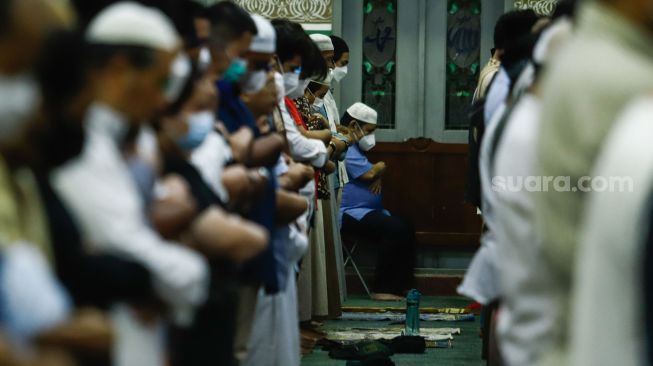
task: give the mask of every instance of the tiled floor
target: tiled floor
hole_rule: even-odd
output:
[[[461,335],[455,336],[453,348],[449,349],[428,349],[426,353],[421,355],[396,355],[391,357],[397,366],[429,365],[446,366],[480,366],[485,364],[480,358],[481,350],[481,341],[478,335],[479,324],[478,316],[476,322],[438,322],[422,323],[423,327],[452,328],[461,328]],[[428,307],[465,307],[471,302],[467,299],[456,297],[423,297],[421,306]],[[346,361],[333,360],[328,357],[327,353],[316,349],[312,354],[304,357],[302,361],[302,366],[345,366]],[[325,323],[324,328],[359,327],[387,327],[389,322],[367,322],[334,320]],[[400,305],[385,302],[381,303],[372,301],[362,296],[350,297],[344,305],[357,306],[391,306]]]

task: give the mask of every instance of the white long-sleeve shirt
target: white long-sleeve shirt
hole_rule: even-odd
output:
[[[157,293],[178,313],[183,310],[187,313],[195,306],[200,305],[206,298],[208,283],[208,267],[204,258],[195,252],[178,244],[165,241],[147,225],[143,212],[143,204],[130,174],[119,145],[128,128],[127,122],[121,115],[107,106],[96,104],[89,111],[86,118],[87,140],[82,155],[53,174],[53,184],[78,224],[90,251],[108,252],[134,260],[144,265],[152,273]]]
[[[304,162],[308,162],[316,168],[320,168],[324,166],[328,159],[328,153],[324,143],[318,140],[307,138],[300,133],[296,125],[294,120],[287,109],[284,100],[278,104],[280,109],[286,133],[286,138],[288,142],[291,157],[297,161]]]
[[[496,235],[493,228],[496,218],[496,195],[491,186],[490,159],[491,141],[493,141],[499,124],[506,110],[506,104],[502,103],[495,113],[486,129],[479,155],[479,167],[482,186],[482,202],[481,202],[483,218],[489,229],[481,237],[481,246],[474,256],[465,276],[463,283],[457,289],[459,294],[469,297],[486,306],[500,297],[500,285],[496,266],[497,260]]]
[[[229,195],[222,181],[223,172],[226,165],[233,157],[230,145],[223,136],[216,132],[211,132],[200,146],[192,152],[191,159],[191,163],[200,173],[204,180],[218,197],[225,203],[229,202]]]
[[[335,99],[331,91],[328,91],[324,97],[324,105],[327,115],[329,122],[329,126],[332,132],[335,133],[337,132],[337,126],[340,125],[340,119],[338,107],[336,103]],[[338,172],[337,176],[338,180],[338,187],[343,188],[349,181],[346,166],[343,162],[337,162],[337,166]]]

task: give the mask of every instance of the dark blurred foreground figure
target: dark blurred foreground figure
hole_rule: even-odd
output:
[[[54,186],[78,223],[88,250],[120,256],[138,262],[150,271],[156,293],[169,311],[165,311],[175,323],[186,324],[192,319],[193,309],[206,299],[207,273],[206,262],[199,254],[178,244],[165,241],[148,225],[142,202],[128,168],[121,148],[129,128],[151,118],[160,111],[173,91],[166,89],[171,63],[177,54],[180,41],[171,23],[160,11],[132,3],[120,3],[106,8],[90,23],[85,35],[89,48],[90,75],[97,81],[99,87],[94,90],[94,100],[85,118],[86,142],[82,155],[54,173]],[[113,307],[112,315],[115,332],[113,362],[117,365],[160,365],[163,361],[162,326],[159,321],[144,323],[129,306]]]
[[[537,176],[571,177],[571,187],[577,187],[581,177],[590,176],[600,148],[626,104],[635,97],[653,90],[653,20],[650,2],[638,0],[585,1],[580,5],[576,35],[569,45],[552,64],[543,84],[542,127],[538,140],[537,163]],[[572,321],[570,300],[574,290],[576,264],[586,260],[576,252],[580,241],[581,213],[586,204],[587,192],[563,192],[550,190],[537,194],[536,211],[537,232],[541,240],[542,251],[540,257],[545,267],[531,287],[539,290],[537,295],[553,301],[553,305],[545,309],[545,316],[560,320],[546,332],[545,338],[552,343],[552,350],[545,353],[547,364],[556,365],[568,362],[569,328],[558,326]],[[593,352],[585,354],[591,364],[610,364],[610,349],[592,343]],[[621,298],[609,296],[596,301],[620,301]],[[602,59],[601,63],[594,62],[598,56]],[[616,69],[608,65],[620,65]],[[623,363],[624,359],[613,362]]]
[[[573,24],[570,16],[552,20],[551,25],[542,32],[527,66],[517,80],[513,96],[517,93],[520,86],[526,87],[519,96],[514,96],[514,105],[499,122],[500,133],[495,133],[489,149],[489,177],[498,177],[493,183],[495,194],[495,209],[500,215],[491,227],[496,236],[497,269],[501,294],[500,310],[495,331],[504,364],[512,366],[536,363],[547,346],[540,336],[555,320],[544,316],[541,311],[542,301],[532,301],[530,282],[531,277],[540,275],[539,262],[540,248],[535,234],[534,207],[536,193],[528,190],[514,190],[506,188],[508,177],[528,177],[534,175],[536,146],[535,142],[540,128],[541,102],[541,80],[548,65],[571,37]]]
[[[650,365],[650,331],[647,327],[650,316],[650,298],[651,194],[653,190],[652,149],[647,137],[653,132],[650,120],[653,105],[649,95],[633,101],[619,116],[599,149],[592,175],[598,179],[605,177],[627,177],[606,190],[598,190],[587,193],[586,204],[582,211],[582,224],[578,230],[577,260],[573,269],[573,290],[570,295],[570,323],[566,329],[569,335],[568,350],[568,364],[584,366],[595,365]],[[619,317],[603,316],[618,313]],[[591,335],[592,341],[585,339]]]
[[[106,362],[105,354],[89,359],[76,353],[94,342],[82,340],[92,338],[104,347],[111,331],[97,312],[67,313],[72,306],[86,306],[107,307],[113,300],[138,301],[149,298],[151,286],[148,272],[140,265],[113,256],[91,255],[84,251],[76,226],[49,184],[49,172],[78,154],[85,140],[80,120],[88,104],[91,87],[85,76],[83,61],[83,43],[80,38],[60,29],[70,26],[71,13],[68,7],[34,1],[17,2],[3,1],[0,10],[3,26],[0,36],[0,51],[4,56],[3,74],[17,74],[4,79],[0,88],[6,92],[0,107],[0,126],[3,138],[0,148],[3,179],[0,236],[3,248],[1,281],[3,302],[2,327],[9,335],[14,347],[26,348],[28,342],[37,339],[40,345],[68,350],[81,362]],[[24,355],[27,360],[10,360],[9,349],[2,349],[2,359],[12,364],[42,364],[39,360],[30,360],[29,351]],[[67,361],[58,357],[48,356],[52,365],[65,365]],[[19,269],[20,288],[12,284]],[[93,329],[84,326],[90,319],[97,326]],[[61,283],[51,277],[55,269]]]

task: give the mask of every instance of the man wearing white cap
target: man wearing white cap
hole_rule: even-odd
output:
[[[85,240],[92,251],[113,253],[140,262],[151,271],[158,294],[173,312],[176,322],[188,323],[192,317],[194,308],[205,300],[207,288],[207,265],[200,255],[176,243],[166,242],[148,226],[144,213],[143,204],[123,156],[122,145],[129,129],[140,127],[140,123],[156,114],[166,101],[166,95],[175,92],[166,90],[172,62],[178,52],[179,40],[172,24],[160,11],[130,2],[121,2],[106,8],[90,23],[85,37],[90,46],[91,71],[101,87],[96,90],[95,100],[86,117],[87,141],[81,157],[62,168],[53,175],[54,186],[79,224]],[[113,357],[115,365],[164,365],[161,323],[145,324],[138,321],[133,311],[125,306],[118,306],[112,314],[116,333]]]
[[[310,36],[315,43],[318,47],[322,54],[329,69],[335,69],[335,63],[333,58],[334,56],[334,47],[331,38],[325,35],[316,33]]]
[[[341,265],[343,256],[341,252],[342,244],[338,222],[336,219],[340,204],[342,188],[348,183],[345,161],[336,161],[336,170],[334,174],[329,175],[329,181],[330,199],[324,210],[331,223],[324,226],[326,231],[328,240],[333,242],[335,258],[331,261],[336,263],[337,275],[341,289],[341,299],[344,299],[344,269]],[[334,37],[327,37],[319,34],[315,34],[311,36],[320,50],[330,70],[329,74],[334,81],[339,81],[344,77],[341,72],[336,74],[334,70],[342,71],[342,68],[336,68],[336,62],[335,58],[336,48],[333,42]],[[324,104],[316,110],[329,121],[329,128],[333,135],[341,139],[345,137],[338,133],[337,126],[340,125],[340,114],[336,103],[330,88],[323,98]],[[336,287],[334,283],[331,287]],[[333,304],[332,299],[329,303]]]
[[[357,142],[348,149],[346,160],[346,166],[350,181],[344,187],[340,211],[342,232],[351,234],[379,245],[375,279],[372,288],[372,298],[376,300],[400,300],[412,285],[415,253],[415,237],[412,225],[390,214],[382,205],[382,178],[387,168],[383,161],[372,165],[364,154],[375,146],[374,132],[377,126],[377,112],[363,103],[356,103],[347,109],[342,121],[351,131]]]
[[[245,56],[248,64],[248,72],[245,76],[242,84],[243,90],[242,98],[256,119],[270,115],[276,106],[278,101],[276,87],[274,81],[274,76],[271,72],[271,65],[273,56],[276,51],[276,32],[272,25],[268,20],[257,14],[253,14],[252,18],[256,24],[258,33],[253,38],[248,51]]]

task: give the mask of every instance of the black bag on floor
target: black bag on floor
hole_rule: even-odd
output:
[[[356,360],[352,361],[347,361],[346,366],[395,366],[395,363],[388,357],[383,357],[379,358],[375,358],[361,361]]]
[[[346,345],[342,345],[341,347],[332,349],[329,352],[329,357],[334,359],[349,360],[360,360],[358,361],[386,358],[394,354],[390,347],[378,341],[362,341],[354,344]]]
[[[382,342],[388,345],[394,354],[420,354],[425,352],[426,348],[426,342],[424,338],[419,336],[404,336],[406,335],[396,337],[391,340],[383,340]]]

